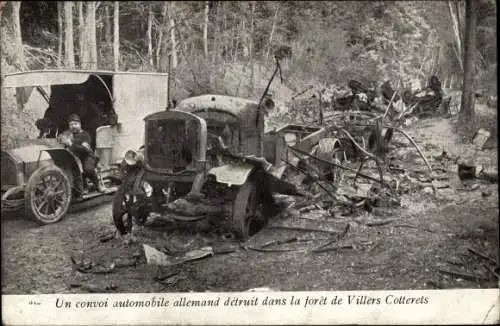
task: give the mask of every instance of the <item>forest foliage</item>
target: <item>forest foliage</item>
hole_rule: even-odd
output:
[[[444,81],[455,77],[457,84],[462,70],[459,55],[463,52],[464,3],[460,1],[229,1],[122,2],[90,1],[57,3],[47,2],[22,2],[19,9],[20,27],[27,66],[32,69],[66,66],[114,70],[113,42],[118,38],[119,50],[119,70],[150,71],[166,71],[168,67],[168,55],[172,54],[174,71],[177,77],[185,82],[195,83],[197,87],[208,87],[205,73],[212,78],[226,68],[235,65],[249,68],[259,66],[273,69],[272,55],[274,48],[284,45],[291,47],[293,55],[287,65],[287,78],[292,88],[299,88],[305,84],[332,83],[344,84],[348,78],[358,78],[374,83],[381,83],[386,79],[407,81],[418,80],[425,81],[430,74],[437,74]],[[482,77],[487,78],[496,70],[496,2],[491,0],[479,0],[478,16],[477,69],[479,82]],[[114,35],[114,16],[116,8],[118,12],[118,35]],[[455,37],[454,20],[458,20],[461,42]],[[5,24],[2,19],[2,30],[16,25]],[[72,38],[72,49],[68,49],[68,40]],[[68,30],[68,16],[72,24]]]
[[[444,1],[150,1],[110,2],[106,1],[68,2],[2,2],[2,72],[32,69],[61,68],[145,71],[168,71],[170,55],[174,84],[173,96],[180,98],[210,92],[257,98],[261,95],[274,69],[273,51],[282,46],[290,47],[293,55],[282,64],[283,86],[276,80],[272,86],[278,99],[284,101],[311,85],[318,88],[331,84],[345,86],[349,79],[355,79],[376,88],[389,78],[393,83],[417,88],[424,85],[431,74],[438,75],[446,88],[460,88],[463,74],[463,46],[465,19],[465,5],[463,1]],[[492,0],[478,0],[478,26],[475,69],[475,88],[496,95],[496,2]]]

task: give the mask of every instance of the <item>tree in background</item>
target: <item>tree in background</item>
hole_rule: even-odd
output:
[[[462,95],[460,113],[459,119],[461,126],[470,132],[474,132],[475,128],[474,91],[474,66],[476,50],[476,36],[477,14],[476,16],[477,5],[476,0],[466,0],[466,15],[465,19],[466,27],[464,55],[464,73]]]
[[[21,31],[28,67],[36,69],[60,66],[74,67],[76,59],[79,68],[122,69],[141,71],[167,71],[169,54],[178,82],[193,92],[213,90],[246,96],[255,96],[272,72],[274,49],[282,45],[292,47],[293,57],[283,65],[286,87],[298,90],[310,84],[319,86],[330,83],[345,85],[350,78],[375,85],[389,79],[406,83],[418,80],[425,82],[430,74],[437,74],[445,86],[459,88],[463,79],[462,63],[465,30],[464,9],[459,0],[436,1],[389,2],[383,1],[251,1],[229,2],[218,1],[160,2],[145,2],[141,1],[76,3],[76,10],[69,8],[73,3],[21,2]],[[496,82],[496,3],[491,0],[477,0],[477,38],[474,68],[478,81]],[[74,40],[77,52],[70,48]]]
[[[62,64],[63,50],[63,37],[64,33],[63,26],[63,7],[62,2],[58,1],[57,2],[57,11],[58,31],[58,40],[57,61],[57,68],[61,68]]]
[[[4,43],[2,47],[2,55],[8,62],[19,70],[24,70],[27,68],[25,59],[23,42],[21,30],[20,12],[21,2],[17,1],[13,1],[9,2],[2,2],[1,12],[2,34],[2,40]]]
[[[113,19],[114,25],[113,23],[114,28],[113,39],[113,46],[114,70],[117,71],[119,70],[120,51],[119,46],[120,48],[119,24],[119,2],[115,0],[114,5],[114,12]]]
[[[71,68],[75,68],[74,52],[73,27],[73,2],[69,1],[64,1],[64,10],[65,34],[64,32],[65,40],[65,63],[67,67]]]

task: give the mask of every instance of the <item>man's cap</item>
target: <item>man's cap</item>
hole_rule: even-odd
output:
[[[73,121],[81,123],[81,121],[78,115],[76,114],[71,114],[68,118],[68,122],[72,122]]]

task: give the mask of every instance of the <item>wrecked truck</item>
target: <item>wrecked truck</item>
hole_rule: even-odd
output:
[[[287,167],[285,158],[287,154],[284,133],[296,133],[292,125],[279,130],[264,133],[264,120],[266,113],[274,107],[273,99],[268,98],[262,103],[238,97],[209,94],[188,98],[178,103],[176,107],[148,115],[144,119],[144,145],[138,150],[130,149],[125,156],[125,180],[114,195],[112,213],[115,226],[121,234],[130,233],[134,224],[144,225],[150,216],[155,215],[185,222],[194,222],[208,217],[224,218],[235,236],[240,239],[246,239],[264,226],[268,219],[280,212],[272,194],[302,195],[294,185],[281,179]],[[299,144],[308,149],[322,137],[321,126],[307,131],[310,135],[303,135]]]

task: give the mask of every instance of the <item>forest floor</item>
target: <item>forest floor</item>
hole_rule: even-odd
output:
[[[498,184],[474,180],[465,185],[457,177],[457,165],[452,162],[446,166],[447,188],[437,189],[436,194],[417,187],[401,197],[401,207],[383,209],[355,216],[322,215],[312,211],[299,215],[285,214],[271,220],[270,225],[307,226],[311,228],[327,230],[341,230],[350,225],[345,238],[336,244],[337,250],[318,253],[309,251],[328,242],[329,235],[323,232],[303,231],[266,227],[246,242],[246,248],[234,240],[214,232],[174,228],[156,219],[134,234],[135,240],[116,238],[101,242],[103,235],[114,233],[109,198],[94,200],[73,208],[71,213],[62,221],[53,225],[39,226],[19,213],[2,217],[2,294],[109,292],[164,292],[245,291],[252,288],[264,287],[284,291],[419,289],[454,288],[498,288],[498,281],[490,270],[494,268],[498,253]],[[497,167],[497,149],[474,150],[472,144],[465,142],[454,133],[454,119],[432,118],[417,121],[407,129],[432,164],[441,165],[434,158],[444,150],[451,156],[474,158],[478,163]],[[209,246],[217,253],[213,256],[168,267],[159,267],[146,263],[143,244],[165,251],[181,253]],[[424,164],[411,146],[396,148],[401,163],[424,168]],[[249,248],[259,246],[271,240],[283,240],[291,237],[298,237],[305,241],[266,247],[277,251],[260,252]],[[77,262],[81,260],[92,262],[92,273],[82,273],[76,269],[71,257]],[[116,266],[107,273],[97,271],[109,267],[112,263]],[[479,257],[474,250],[493,260]],[[375,219],[381,223],[366,223]],[[396,138],[400,145],[405,140]],[[278,251],[287,248],[292,251]]]

